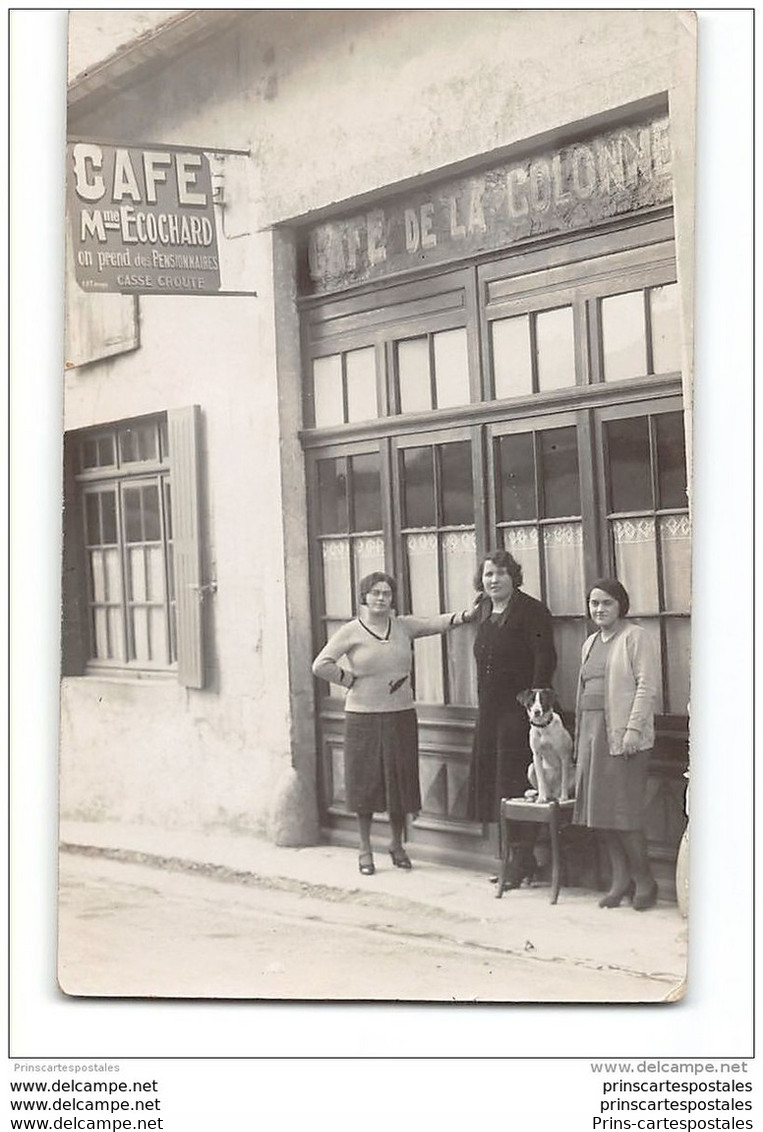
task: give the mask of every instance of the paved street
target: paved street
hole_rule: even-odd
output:
[[[664,979],[533,954],[533,941],[526,940],[527,956],[502,949],[500,934],[471,931],[467,917],[448,916],[419,904],[371,892],[358,901],[349,894],[322,892],[313,885],[290,890],[112,860],[63,852],[60,871],[59,976],[64,991],[79,995],[253,998],[276,999],[373,999],[419,1001],[632,1001],[661,999],[671,987]]]

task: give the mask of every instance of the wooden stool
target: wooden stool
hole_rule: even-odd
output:
[[[516,822],[538,823],[548,825],[550,834],[552,861],[551,894],[551,905],[557,902],[560,885],[560,832],[571,824],[574,810],[574,800],[541,803],[523,798],[503,798],[500,804],[500,830],[502,850],[502,866],[495,895],[498,900],[502,897],[508,873],[511,843],[511,823]]]

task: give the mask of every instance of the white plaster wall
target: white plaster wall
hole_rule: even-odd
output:
[[[280,481],[279,435],[273,311],[271,237],[266,233],[250,240],[249,280],[258,297],[187,298],[170,296],[140,298],[140,349],[67,374],[65,384],[66,426],[71,429],[198,402],[203,414],[205,531],[212,574],[219,585],[213,601],[210,685],[205,691],[186,690],[170,679],[157,682],[68,678],[62,686],[61,805],[64,816],[117,818],[174,825],[207,824],[224,821],[267,832],[278,782],[291,764]]]

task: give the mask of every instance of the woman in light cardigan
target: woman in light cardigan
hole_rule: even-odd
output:
[[[357,814],[360,848],[358,865],[361,875],[374,875],[375,865],[370,837],[373,813],[386,811],[389,816],[391,861],[395,867],[408,870],[413,866],[402,844],[406,815],[418,813],[421,807],[419,779],[417,721],[411,685],[412,642],[420,637],[442,633],[467,623],[477,614],[474,609],[428,617],[397,616],[397,585],[394,578],[383,572],[373,572],[360,580],[360,608],[358,616],[334,633],[313,662],[313,675],[349,689],[345,703],[345,780],[347,809]]]
[[[576,790],[574,822],[598,830],[607,850],[611,868],[611,886],[598,903],[604,908],[616,907],[629,895],[634,909],[642,912],[656,904],[658,891],[649,863],[643,826],[648,766],[654,743],[654,711],[658,682],[658,668],[650,638],[644,629],[625,620],[630,605],[628,593],[618,580],[605,578],[595,581],[588,594],[588,609],[597,631],[584,642],[576,708]]]

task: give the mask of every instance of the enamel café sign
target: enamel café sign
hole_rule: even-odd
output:
[[[208,294],[220,291],[220,270],[208,155],[199,150],[173,147],[125,147],[78,140],[67,145],[67,190],[76,280],[81,289],[91,292],[119,292],[127,294]]]

